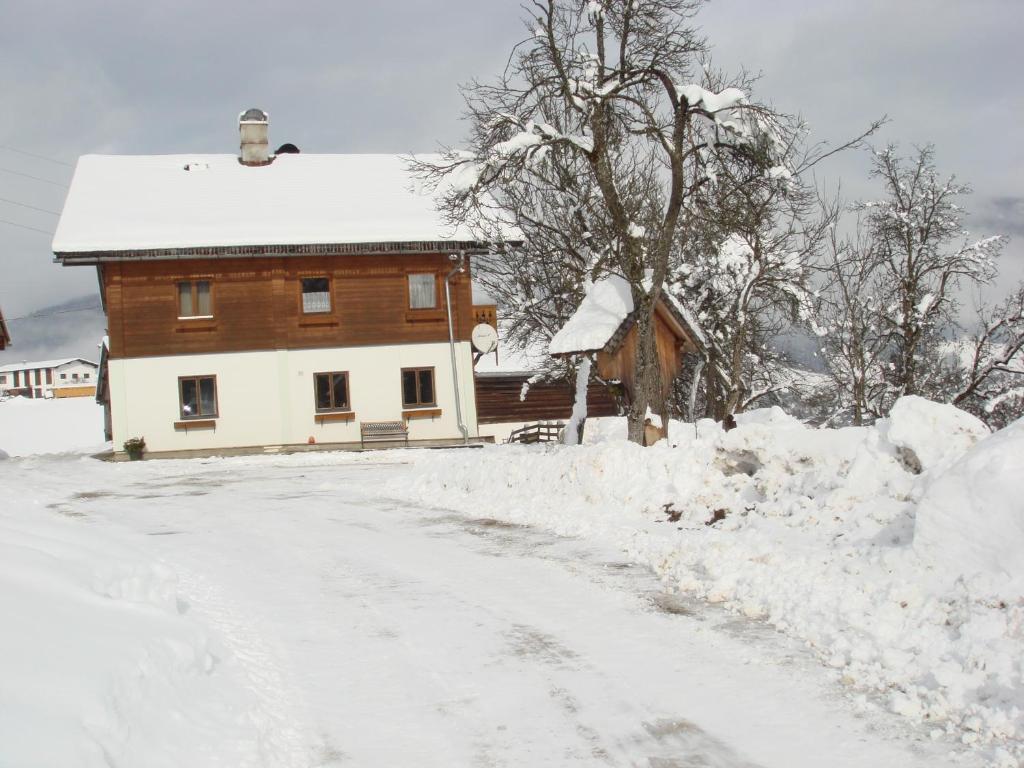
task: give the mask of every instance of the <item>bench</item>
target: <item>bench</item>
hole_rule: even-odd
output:
[[[360,426],[361,438],[361,447],[365,447],[366,442],[392,441],[403,440],[408,445],[408,426],[402,421],[382,421],[378,422],[361,422]]]

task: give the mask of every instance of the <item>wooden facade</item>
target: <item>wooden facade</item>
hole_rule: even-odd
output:
[[[673,381],[681,370],[684,354],[697,352],[691,339],[678,325],[661,303],[656,307],[655,320],[655,341],[660,363],[663,393],[667,396],[671,390]],[[622,382],[628,397],[632,396],[638,334],[635,325],[631,324],[616,345],[598,352],[596,358],[597,372],[603,379]]]
[[[354,255],[125,261],[105,262],[100,268],[108,325],[110,359],[189,354],[363,346],[385,344],[448,342],[443,280],[453,266],[447,253],[431,254]],[[474,322],[469,264],[465,270],[450,280],[456,341],[469,341]],[[179,318],[178,287],[179,281],[210,281],[212,317]],[[303,313],[301,279],[322,276],[330,280],[330,312]],[[408,274],[435,273],[437,300],[433,309],[410,309]]]
[[[523,386],[532,375],[528,373],[513,374],[478,374],[475,378],[475,388],[478,424],[493,424],[568,419],[571,415],[575,395],[574,385],[568,382],[538,382],[531,385],[525,399],[520,398]],[[618,414],[617,406],[611,394],[604,385],[594,382],[587,388],[588,417],[614,416]]]

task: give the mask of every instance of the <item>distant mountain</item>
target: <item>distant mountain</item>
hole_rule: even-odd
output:
[[[98,294],[90,294],[38,310],[20,319],[7,319],[13,345],[0,352],[0,365],[18,362],[69,357],[80,357],[95,361],[99,358],[98,346],[105,332],[105,319]]]

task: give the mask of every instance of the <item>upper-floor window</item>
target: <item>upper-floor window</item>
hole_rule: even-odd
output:
[[[330,282],[329,277],[310,277],[301,279],[302,295],[302,312],[307,313],[326,313],[331,311]]]
[[[210,281],[184,281],[178,283],[178,318],[184,318],[212,317],[211,286]]]
[[[408,275],[409,287],[409,306],[413,309],[437,308],[436,274],[431,273],[416,273]]]
[[[213,418],[218,416],[216,381],[216,376],[189,376],[187,377],[179,377],[179,394],[181,419]]]
[[[83,378],[87,380],[90,378],[90,374],[88,372],[83,374]]]
[[[67,374],[65,373],[61,373],[60,375],[60,379],[62,380],[66,380],[67,378]]]
[[[315,388],[316,408],[317,412],[332,411],[344,411],[349,410],[348,379],[348,372],[332,372],[328,373],[315,373]]]
[[[72,379],[74,380],[78,380],[79,378],[79,374],[77,373],[73,373],[72,375]]]
[[[402,369],[402,382],[403,404],[406,407],[436,406],[434,380],[434,368],[412,368]]]

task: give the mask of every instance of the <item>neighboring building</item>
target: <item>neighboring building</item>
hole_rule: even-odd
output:
[[[0,396],[10,396],[19,395],[32,398],[43,398],[89,396],[95,395],[98,367],[96,363],[80,358],[66,358],[56,360],[28,361],[0,366]]]
[[[0,351],[4,350],[6,347],[11,346],[11,338],[8,327],[0,309]]]
[[[488,249],[465,228],[449,226],[437,211],[434,196],[418,190],[403,155],[269,154],[266,115],[256,109],[240,115],[241,155],[89,156],[80,157],[53,243],[56,258],[65,265],[92,265],[98,270],[109,334],[100,397],[109,407],[109,426],[116,451],[128,438],[143,437],[150,452],[199,451],[308,444],[360,444],[363,426],[378,422],[404,422],[410,441],[458,442],[478,436],[470,337],[474,322],[469,259]]]

